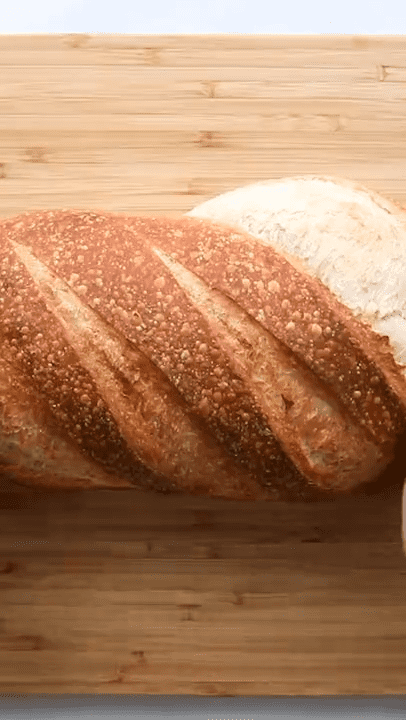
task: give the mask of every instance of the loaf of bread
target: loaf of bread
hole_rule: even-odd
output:
[[[0,472],[17,483],[48,488],[134,487],[162,492],[185,492],[232,499],[304,499],[347,492],[377,476],[391,460],[398,437],[406,427],[406,378],[389,339],[358,314],[296,256],[234,226],[238,219],[224,218],[227,223],[198,218],[129,217],[99,213],[63,210],[27,214],[0,222]]]

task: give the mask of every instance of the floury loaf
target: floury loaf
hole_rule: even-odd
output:
[[[29,214],[5,220],[0,225],[0,330],[2,345],[0,364],[0,466],[4,474],[19,483],[47,487],[134,487],[166,492],[186,492],[233,499],[304,499],[348,491],[377,476],[391,460],[398,437],[404,431],[406,416],[406,379],[391,344],[307,268],[299,258],[230,225],[231,217],[220,223],[198,218],[127,217],[67,210]]]
[[[284,178],[245,186],[216,197],[196,207],[188,215],[228,223],[259,238],[295,262],[300,261],[304,270],[318,278],[358,318],[370,324],[376,332],[389,337],[394,357],[399,364],[406,364],[406,212],[390,201],[353,182],[335,178],[310,175]]]

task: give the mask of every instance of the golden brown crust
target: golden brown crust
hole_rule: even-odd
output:
[[[180,218],[176,222],[163,218],[138,218],[131,221],[131,226],[141,230],[147,225],[149,241],[164,249],[209,284],[233,299],[264,327],[288,347],[330,388],[357,421],[365,425],[366,429],[378,443],[392,442],[404,428],[406,401],[406,380],[389,352],[387,342],[354,318],[348,310],[317,280],[298,270],[281,255],[255,238],[231,228],[195,218]]]
[[[0,440],[0,462],[22,482],[65,486],[132,486],[167,491],[179,490],[235,499],[296,498],[312,495],[312,487],[345,491],[373,476],[390,460],[394,444],[405,422],[404,378],[380,339],[355,320],[322,285],[249,236],[206,221],[192,219],[128,218],[99,213],[60,211],[21,216],[0,223],[0,329],[3,367],[24,378],[19,387],[5,383],[3,394],[13,398],[13,416],[35,430],[25,454],[14,457],[3,430]],[[58,451],[87,461],[87,471],[61,474],[49,451],[51,439]],[[39,430],[49,436],[41,477],[26,459],[35,451]],[[40,420],[31,416],[37,406]],[[15,434],[14,448],[21,442]]]
[[[122,475],[108,471],[88,457],[64,434],[63,429],[56,423],[43,400],[33,388],[28,378],[24,376],[14,364],[3,357],[0,361],[0,473],[21,484],[43,487],[78,488],[106,487],[127,488],[132,486],[131,482]]]

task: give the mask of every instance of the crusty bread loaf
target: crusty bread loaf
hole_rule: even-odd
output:
[[[391,459],[396,441],[406,424],[406,379],[386,340],[361,321],[315,277],[264,242],[227,226],[195,218],[141,218],[68,211],[34,213],[5,220],[0,224],[0,334],[2,341],[0,369],[0,468],[17,482],[48,487],[137,487],[166,492],[180,491],[236,499],[295,499],[313,497],[319,492],[345,492],[377,476]]]

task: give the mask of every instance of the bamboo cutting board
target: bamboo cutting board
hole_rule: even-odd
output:
[[[406,689],[406,564],[400,540],[400,489],[404,474],[401,455],[380,484],[354,498],[325,503],[241,503],[185,497],[150,496],[136,491],[43,493],[19,489],[2,477],[0,485],[0,692],[189,693],[202,695],[404,693]],[[154,36],[56,35],[48,36],[0,36],[0,217],[38,208],[72,207],[138,213],[179,214],[212,196],[250,182],[304,173],[337,175],[357,181],[401,203],[406,203],[406,46],[404,37],[330,36]]]
[[[51,35],[47,36],[0,36],[0,158],[1,216],[36,208],[75,207],[148,213],[182,213],[211,196],[250,182],[299,173],[334,174],[366,183],[372,189],[406,203],[406,41],[405,37],[329,36],[163,36]]]
[[[406,565],[399,540],[400,501],[396,494],[318,504],[248,503],[208,500],[201,498],[158,497],[132,491],[79,493],[3,493],[1,497],[1,560],[0,692],[165,694],[232,695],[404,693],[406,689],[405,656],[406,614]]]

